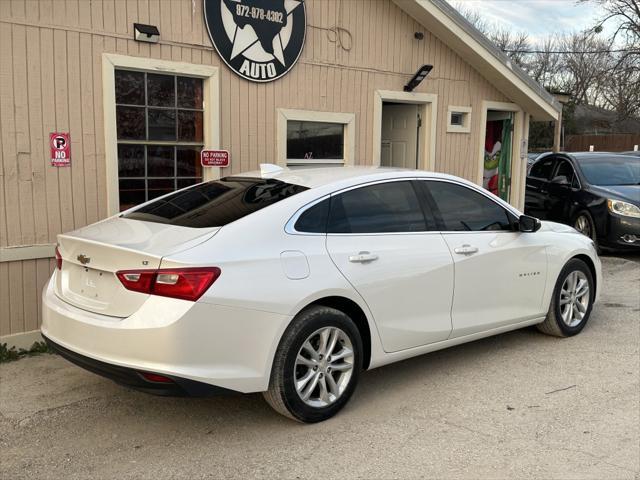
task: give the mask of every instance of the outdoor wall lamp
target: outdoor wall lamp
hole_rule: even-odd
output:
[[[424,65],[419,68],[412,78],[404,87],[404,92],[410,92],[414,90],[424,79],[429,74],[433,67],[432,65]]]
[[[160,32],[156,26],[134,23],[134,40],[142,42],[153,43],[159,43]]]

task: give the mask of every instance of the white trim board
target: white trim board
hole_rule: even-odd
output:
[[[419,141],[419,145],[422,149],[418,169],[433,171],[435,170],[435,165],[437,114],[437,95],[429,93],[420,93],[384,90],[375,90],[374,97],[373,136],[372,135],[373,147],[373,164],[379,166],[381,161],[382,110],[384,101],[400,103],[415,104],[422,106],[422,126],[420,131],[422,135]]]
[[[219,68],[213,66],[169,61],[143,57],[135,57],[122,55],[103,53],[102,58],[103,98],[105,143],[106,174],[107,188],[107,203],[108,215],[116,215],[119,211],[119,199],[117,153],[117,137],[115,91],[115,69],[120,68],[141,71],[167,73],[177,75],[197,76],[203,79],[204,125],[204,148],[215,149],[220,149],[220,115]],[[220,168],[206,166],[203,170],[203,180],[212,180],[220,177]]]
[[[7,262],[45,258],[53,258],[55,255],[55,244],[39,244],[35,245],[31,245],[10,247],[0,247],[0,262]]]

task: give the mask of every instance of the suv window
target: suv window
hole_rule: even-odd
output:
[[[552,174],[555,160],[552,158],[547,159],[543,159],[536,162],[532,167],[528,176],[532,177],[545,180],[549,180]]]
[[[190,188],[181,190],[152,202],[123,215],[125,218],[195,228],[223,226],[268,206],[308,189],[307,187],[287,183],[277,180],[246,177],[227,177],[220,180],[203,183]]]
[[[445,231],[489,231],[500,230],[513,231],[512,223],[506,210],[498,204],[485,196],[469,188],[448,182],[434,181],[427,181],[428,188],[438,208]]]
[[[410,181],[394,181],[357,188],[332,197],[327,232],[332,233],[378,233],[401,232],[417,232],[427,230],[425,218],[415,191]]]

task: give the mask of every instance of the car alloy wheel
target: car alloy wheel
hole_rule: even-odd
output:
[[[347,334],[338,327],[325,327],[314,332],[305,341],[299,351],[296,359],[294,371],[294,379],[297,392],[303,402],[312,407],[325,407],[335,402],[344,392],[349,384],[354,366],[354,357],[353,346]]]
[[[566,278],[560,292],[560,307],[561,317],[564,323],[569,327],[575,327],[582,321],[588,309],[590,300],[589,287],[589,282],[586,276],[582,271],[577,270],[570,273]]]
[[[590,219],[583,215],[579,215],[576,220],[574,226],[575,229],[587,237],[592,238],[592,231]]]

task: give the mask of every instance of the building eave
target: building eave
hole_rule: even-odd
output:
[[[441,40],[490,81],[513,102],[518,104],[536,120],[547,121],[557,120],[562,109],[561,105],[553,96],[515,64],[486,37],[444,0],[393,0],[398,6]]]

